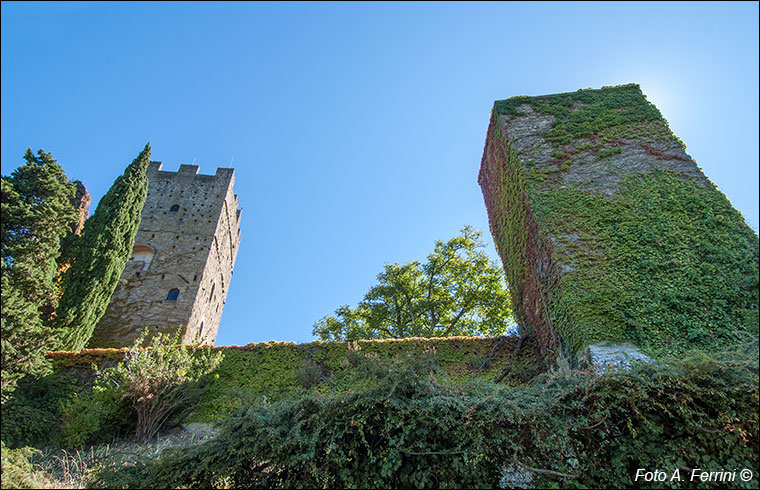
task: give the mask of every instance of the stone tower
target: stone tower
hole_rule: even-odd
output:
[[[146,326],[153,331],[169,331],[181,326],[183,342],[188,343],[198,336],[207,345],[215,342],[240,241],[238,197],[234,193],[234,169],[218,168],[215,175],[198,174],[198,165],[181,165],[178,172],[161,171],[162,162],[151,162],[147,170],[148,192],[131,258],[126,265],[117,288],[89,343],[89,347],[119,347],[129,345]]]
[[[650,356],[679,355],[692,349],[714,352],[758,335],[758,236],[685,151],[685,145],[673,134],[658,109],[645,98],[638,85],[629,85],[535,97],[520,96],[494,102],[479,176],[494,240],[503,262],[521,332],[535,334],[547,354],[581,365],[593,345],[634,345]]]

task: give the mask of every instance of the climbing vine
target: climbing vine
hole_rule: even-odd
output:
[[[533,209],[544,226],[558,236],[577,235],[577,240],[564,239],[556,249],[554,259],[574,269],[564,274],[552,295],[557,327],[563,338],[574,351],[590,340],[630,341],[650,352],[675,354],[693,348],[704,350],[714,348],[716,344],[729,345],[758,334],[758,238],[724,196],[712,186],[705,186],[666,170],[656,169],[650,173],[631,176],[622,181],[621,190],[611,198],[569,186],[535,194],[532,199]]]
[[[539,97],[517,97],[495,102],[479,177],[496,246],[502,258],[513,297],[515,312],[523,329],[535,331],[547,353],[552,354],[556,337],[560,338],[566,354],[572,357],[592,340],[630,341],[651,354],[679,354],[693,348],[708,350],[720,345],[730,345],[758,335],[758,238],[719,190],[697,172],[695,163],[681,150],[685,147],[669,129],[657,108],[646,100],[637,84]],[[512,123],[526,117],[552,116],[549,127],[524,140],[509,141]],[[607,179],[604,184],[594,184],[595,177]],[[525,131],[525,122],[517,124],[516,131]],[[583,164],[585,168],[574,170],[570,166]]]
[[[439,366],[436,381],[445,385],[456,385],[473,380],[494,381],[504,385],[515,385],[527,382],[547,367],[539,354],[537,343],[531,338],[521,340],[514,336],[505,336],[496,339],[476,337],[414,338],[341,342],[314,342],[307,344],[280,342],[253,343],[245,346],[220,347],[213,350],[224,352],[224,357],[214,375],[205,380],[207,390],[201,401],[194,406],[189,419],[202,421],[217,420],[231,413],[245,403],[266,403],[301,397],[310,394],[354,389],[359,361],[369,358],[391,365],[402,364],[412,359],[429,357]],[[62,412],[71,413],[77,409],[76,403],[72,404],[72,397],[90,398],[95,378],[92,366],[111,366],[124,358],[127,349],[85,349],[77,352],[53,352],[48,355],[54,366],[54,372],[17,393],[8,406],[14,409],[3,412],[3,434],[14,434],[13,447],[22,446],[57,430],[62,422]],[[59,386],[67,389],[43,389],[47,401],[42,407],[35,387]],[[29,422],[31,413],[35,414],[32,428]],[[26,438],[23,434],[33,434],[35,439]]]
[[[101,470],[95,486],[102,488],[500,488],[714,488],[714,484],[689,480],[693,468],[716,472],[728,468],[749,468],[756,476],[758,456],[757,366],[756,343],[742,356],[727,361],[699,356],[656,364],[646,364],[600,376],[587,372],[574,372],[567,376],[546,373],[527,386],[505,387],[492,384],[446,387],[434,382],[436,367],[425,361],[369,367],[374,383],[357,383],[351,390],[315,394],[267,405],[247,405],[221,423],[219,436],[203,445],[174,451],[132,463],[114,462]],[[637,468],[679,470],[681,479],[651,483],[636,481]],[[756,488],[756,480],[742,481],[738,478],[727,485],[733,488]]]
[[[528,104],[537,112],[555,117],[551,128],[542,135],[556,146],[566,145],[577,139],[593,137],[598,141],[608,141],[619,138],[638,138],[645,136],[673,137],[659,111],[654,105],[648,102],[636,83],[612,87],[604,87],[600,90],[584,89],[574,92],[538,97],[519,96],[496,102],[494,106],[494,114],[515,117],[523,115],[519,108],[522,104]]]

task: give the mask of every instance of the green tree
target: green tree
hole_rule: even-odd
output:
[[[97,323],[103,315],[124,268],[131,254],[147,192],[147,167],[150,161],[150,142],[144,149],[115,182],[99,203],[95,212],[85,223],[82,236],[70,247],[72,264],[65,273],[63,280],[63,293],[57,311],[56,324],[62,331],[62,348],[73,350],[81,350],[90,338]]]
[[[503,270],[488,257],[480,240],[482,233],[466,225],[459,235],[445,242],[437,241],[434,250],[423,265],[416,261],[405,264],[385,264],[384,271],[377,275],[379,283],[370,289],[356,308],[352,309],[347,305],[340,306],[333,315],[327,315],[314,324],[313,334],[324,340],[350,340],[379,338],[426,337],[443,337],[461,335],[478,335],[495,336],[503,334],[510,325],[512,317],[510,296],[506,288]]]
[[[59,294],[57,275],[61,240],[71,233],[71,225],[76,219],[77,212],[73,203],[76,192],[76,184],[69,181],[63,170],[49,153],[39,150],[36,157],[29,148],[23,157],[26,162],[7,177],[2,177],[1,199],[2,221],[0,237],[2,261],[2,312],[0,316],[2,324],[2,396],[3,402],[22,375],[39,373],[45,367],[44,352],[55,347],[54,333],[45,324],[57,305]]]

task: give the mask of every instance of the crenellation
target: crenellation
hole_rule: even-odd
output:
[[[181,326],[183,340],[190,343],[197,335],[206,343],[213,344],[216,337],[240,240],[238,199],[233,191],[234,168],[217,169],[215,175],[199,174],[199,166],[182,164],[177,172],[163,171],[161,162],[151,162],[147,171],[149,186],[132,258],[123,271],[120,283],[89,344],[93,347],[115,347],[127,345],[136,338],[144,327],[157,331],[167,331]]]
[[[179,175],[197,175],[199,172],[199,166],[195,165],[193,165],[181,164],[177,173]]]

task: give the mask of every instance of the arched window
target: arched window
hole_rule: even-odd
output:
[[[174,288],[170,290],[167,296],[166,300],[169,301],[177,301],[179,293],[179,289]]]
[[[175,212],[179,211],[179,205],[175,204],[176,205],[172,205],[169,211],[171,212]]]
[[[148,245],[138,244],[133,247],[132,257],[130,259],[143,262],[143,266],[142,270],[146,270],[150,264],[153,258],[155,253],[155,249]]]

